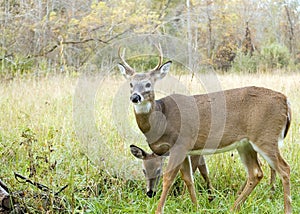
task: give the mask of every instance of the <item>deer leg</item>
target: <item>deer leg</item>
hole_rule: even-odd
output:
[[[200,172],[200,173],[204,179],[205,182],[207,187],[208,192],[211,193],[211,189],[212,189],[210,181],[208,174],[209,174],[208,171],[205,161],[204,157],[201,155],[194,155],[190,156],[191,159],[192,169],[193,175],[198,168]]]
[[[195,156],[190,156],[191,158],[192,167],[193,175],[197,169],[198,168],[200,172],[200,173],[204,179],[204,180],[206,184],[206,188],[209,195],[208,198],[208,199],[210,202],[215,198],[211,195],[212,191],[211,192],[212,188],[208,174],[209,174],[204,157],[205,156],[199,155],[193,155]]]
[[[181,176],[185,183],[189,192],[192,201],[197,207],[197,202],[195,190],[193,177],[192,173],[190,157],[188,156],[187,156],[182,164],[180,171],[181,172]]]
[[[291,203],[290,184],[290,167],[281,156],[278,151],[277,163],[278,163],[275,168],[275,169],[278,173],[282,181],[283,188],[284,192],[284,210],[285,214],[289,214],[292,213]]]
[[[191,155],[190,158],[192,171],[193,175],[196,171],[198,167],[200,159],[200,156],[198,155]]]
[[[192,175],[194,175],[197,169],[199,164],[199,160],[200,156],[198,155],[191,155],[190,158],[192,171]],[[182,195],[183,194],[185,194],[186,189],[186,185],[185,184],[183,191]]]
[[[248,181],[247,179],[242,185],[237,192],[237,195],[241,195],[241,194],[243,191]]]
[[[211,190],[212,188],[208,174],[209,174],[208,171],[204,157],[201,155],[200,157],[199,155],[198,168],[202,176],[203,177],[207,187],[208,193],[211,194]]]
[[[270,179],[271,191],[274,192],[275,192],[275,188],[276,176],[276,172],[270,165],[271,174]]]
[[[186,157],[186,153],[184,149],[180,148],[180,146],[175,146],[171,148],[170,153],[169,160],[168,164],[166,168],[166,171],[163,176],[163,188],[159,203],[155,213],[159,214],[163,213],[163,210],[166,199],[171,186],[172,185],[177,174],[183,162]]]
[[[157,214],[161,214],[163,211],[164,205],[167,198],[167,196],[171,186],[173,183],[176,176],[177,175],[180,168],[180,165],[176,167],[175,168],[164,173],[163,178],[163,188],[162,193],[160,197],[159,203],[155,213]]]
[[[291,201],[290,188],[290,167],[282,157],[277,147],[275,151],[273,150],[269,153],[264,153],[263,150],[260,150],[260,153],[266,160],[273,169],[271,172],[271,176],[273,172],[273,178],[270,179],[272,183],[275,179],[275,171],[278,173],[282,181],[283,188],[284,194],[284,214],[288,214],[292,213]],[[274,179],[273,181],[271,180]]]
[[[271,191],[274,192],[275,192],[275,186],[276,176],[276,172],[270,165],[271,174],[270,172],[271,176],[270,174],[270,179]],[[240,195],[244,188],[247,183],[247,180],[241,187],[237,193],[239,195]]]
[[[243,189],[238,197],[235,202],[234,205],[233,209],[239,209],[241,205],[246,199],[250,194],[262,178],[263,177],[263,173],[260,166],[257,156],[257,152],[256,152],[249,143],[238,148],[237,149],[239,153],[241,159],[247,171],[248,177]]]

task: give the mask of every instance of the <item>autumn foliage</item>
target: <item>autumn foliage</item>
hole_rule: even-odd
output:
[[[256,63],[261,64],[256,59],[262,58],[267,61],[267,68],[280,68],[293,65],[296,70],[299,60],[300,37],[299,12],[300,4],[298,0],[284,1],[222,1],[218,0],[190,1],[188,7],[185,1],[172,1],[168,0],[160,1],[144,1],[142,4],[135,0],[126,1],[122,0],[101,1],[95,0],[68,0],[64,1],[46,0],[27,0],[23,1],[5,0],[0,3],[1,21],[0,19],[1,43],[0,50],[1,76],[12,76],[40,71],[49,72],[79,71],[98,50],[123,38],[143,34],[169,35],[185,41],[201,54],[202,60],[216,68],[228,71],[232,68],[233,63],[242,63],[236,61],[236,54],[243,53],[250,58],[254,55],[262,55],[254,59]],[[279,48],[284,51],[279,52],[285,56],[270,56],[277,53]],[[259,66],[251,71],[256,71]],[[287,63],[286,58],[290,59]]]

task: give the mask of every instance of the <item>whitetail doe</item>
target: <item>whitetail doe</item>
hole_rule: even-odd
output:
[[[134,145],[130,145],[130,150],[133,156],[137,158],[142,160],[142,170],[145,177],[147,186],[147,190],[146,194],[150,199],[156,195],[157,186],[159,182],[160,178],[162,174],[162,169],[165,156],[159,156],[152,152],[151,154],[138,147]],[[192,174],[194,175],[197,169],[198,169],[204,180],[206,184],[206,189],[209,194],[211,194],[212,190],[212,186],[208,175],[208,171],[204,157],[201,155],[190,155],[191,162]],[[276,172],[270,167],[271,171],[270,182],[271,187],[271,191],[275,191]],[[209,195],[208,200],[211,201],[213,200],[213,196]],[[243,190],[243,186],[238,192],[238,195]]]
[[[126,63],[119,48],[119,56],[122,62],[118,66],[122,74],[130,81],[131,93],[130,99],[133,104],[137,124],[145,136],[148,144],[152,151],[158,155],[169,154],[169,160],[163,178],[163,188],[156,213],[162,213],[169,190],[179,170],[190,194],[192,202],[197,206],[197,202],[189,155],[201,155],[225,152],[236,148],[247,171],[247,179],[233,206],[233,210],[238,209],[259,182],[263,176],[257,154],[258,152],[279,175],[282,181],[284,194],[284,213],[288,214],[292,212],[290,189],[290,167],[282,157],[277,144],[282,142],[289,128],[291,117],[291,110],[286,96],[280,93],[269,89],[258,87],[247,87],[228,90],[213,93],[190,96],[174,94],[155,101],[154,86],[156,81],[166,76],[172,63],[171,61],[163,63],[162,49],[159,48],[160,55],[158,64],[153,70],[143,73],[138,73]],[[224,111],[225,123],[220,125],[211,125],[214,114],[211,105],[218,103],[217,97],[224,96],[225,102]],[[221,133],[220,139],[208,139],[211,133]]]
[[[163,156],[159,156],[154,153],[148,154],[150,153],[148,153],[142,149],[134,145],[130,145],[130,150],[132,154],[133,155],[137,158],[143,160],[143,172],[146,179],[147,185],[147,190],[146,195],[151,198],[156,195],[156,191],[158,183],[162,174],[162,172],[163,162],[165,157]],[[205,161],[204,157],[201,155],[192,155],[191,158],[192,173],[194,174],[198,168],[204,179],[208,193],[211,193],[211,189],[212,189],[210,181],[208,176],[208,172]],[[209,197],[209,200],[212,200],[212,197]]]

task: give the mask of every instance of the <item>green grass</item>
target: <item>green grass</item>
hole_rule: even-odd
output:
[[[140,163],[129,153],[129,145],[133,143],[149,151],[142,135],[136,126],[131,106],[126,104],[127,111],[125,116],[121,106],[122,102],[128,102],[127,93],[122,94],[124,81],[120,78],[108,78],[102,82],[89,76],[89,84],[95,84],[97,88],[92,104],[94,105],[93,120],[83,124],[79,130],[74,124],[80,118],[84,119],[87,110],[83,108],[74,115],[74,103],[76,99],[82,99],[83,104],[87,97],[76,97],[80,78],[72,77],[53,76],[55,77],[17,79],[0,83],[0,145],[1,167],[0,179],[5,182],[17,198],[23,209],[31,213],[154,213],[159,198],[160,192],[152,199],[147,198]],[[165,206],[165,213],[229,213],[236,197],[236,193],[246,178],[246,174],[237,154],[235,151],[222,154],[206,157],[214,192],[214,201],[208,202],[208,194],[203,190],[204,183],[198,172],[195,176],[195,182],[198,193],[198,210],[193,206],[187,193],[176,196],[170,195]],[[291,166],[292,202],[294,213],[300,213],[300,158],[300,120],[300,81],[300,74],[280,74],[264,74],[248,75],[224,74],[219,76],[222,87],[226,89],[249,85],[263,86],[285,93],[291,101],[293,114],[293,119],[290,131],[281,150],[284,157]],[[249,197],[239,213],[283,213],[283,193],[280,179],[277,176],[275,193],[271,195],[269,183],[270,171],[268,165],[261,159],[265,176]],[[205,92],[200,84],[188,76],[181,76],[180,79],[192,93]],[[27,177],[31,180],[45,185],[51,189],[47,193],[28,183],[19,182],[14,176],[14,172],[18,173]],[[84,142],[78,138],[78,131],[87,135]],[[54,193],[60,190],[65,185],[69,186],[55,197]],[[174,85],[170,85],[170,93],[174,89]],[[122,121],[115,118],[124,117]]]

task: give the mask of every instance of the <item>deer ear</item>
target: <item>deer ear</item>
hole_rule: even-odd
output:
[[[134,145],[130,145],[130,150],[132,154],[133,155],[137,158],[145,160],[148,155],[149,154],[142,149]]]
[[[156,70],[152,72],[151,71],[151,76],[153,76],[157,79],[161,79],[165,77],[169,71],[170,69],[170,67],[172,63],[172,61],[169,61],[167,62],[162,65]]]
[[[118,67],[122,75],[127,79],[129,79],[134,73],[132,71],[128,71],[123,64],[119,63],[118,62]]]

